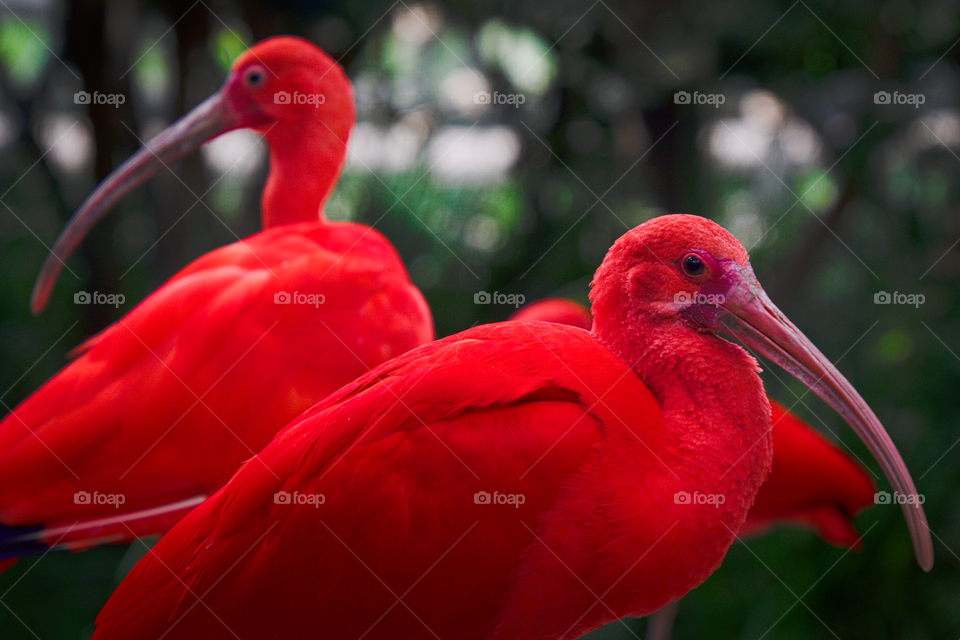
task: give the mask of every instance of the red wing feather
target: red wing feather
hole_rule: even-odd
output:
[[[0,521],[7,525],[41,524],[49,527],[149,508],[201,494],[211,494],[228,480],[240,463],[260,450],[287,422],[337,388],[385,360],[432,338],[432,325],[425,301],[409,280],[396,252],[377,232],[358,225],[309,223],[268,230],[198,259],[108,329],[84,343],[77,358],[20,405],[0,425]],[[124,495],[123,506],[74,503],[75,492]],[[317,304],[276,304],[274,295],[282,292],[324,296]],[[170,524],[158,522],[157,534]],[[132,537],[122,526],[119,533]]]
[[[582,331],[555,325],[536,327],[511,323],[481,327],[418,349],[381,366],[301,416],[264,449],[258,461],[247,462],[226,487],[173,528],[121,586],[98,617],[97,638],[147,638],[160,636],[173,622],[176,637],[232,637],[227,627],[240,621],[250,637],[286,637],[321,632],[326,637],[401,637],[423,635],[425,625],[443,638],[460,638],[465,629],[490,628],[524,548],[534,543],[533,530],[544,515],[554,509],[561,486],[572,479],[594,452],[606,423],[615,421],[606,406],[630,403],[655,431],[660,409],[635,375]],[[276,503],[278,491],[290,496],[324,496],[322,505]],[[303,616],[283,617],[282,609],[301,610],[312,607],[311,628],[301,627]],[[549,332],[550,349],[529,338],[531,331]],[[599,362],[601,366],[570,369],[555,357],[571,362]],[[462,361],[472,362],[472,375],[465,378]],[[245,603],[256,602],[257,613],[250,616]],[[466,586],[461,577],[467,572],[473,577]],[[451,592],[452,582],[465,586]]]

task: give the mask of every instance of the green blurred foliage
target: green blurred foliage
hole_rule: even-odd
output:
[[[661,212],[684,211],[717,219],[742,239],[770,296],[857,387],[887,426],[923,491],[939,558],[930,575],[917,569],[899,509],[878,505],[856,519],[866,547],[858,554],[829,547],[810,532],[789,529],[733,546],[718,572],[682,602],[674,638],[940,638],[960,636],[960,446],[960,321],[957,277],[960,270],[960,48],[960,8],[955,1],[763,2],[755,0],[660,3],[515,0],[413,4],[244,0],[201,3],[51,1],[0,8],[0,399],[7,411],[60,369],[69,350],[120,316],[194,257],[259,229],[258,196],[266,170],[262,162],[242,177],[230,173],[197,205],[190,192],[205,193],[221,175],[199,156],[179,162],[179,176],[159,175],[111,214],[70,262],[47,311],[36,319],[26,309],[32,281],[58,231],[95,182],[146,139],[217,88],[230,61],[249,43],[282,32],[310,38],[340,60],[356,84],[359,119],[378,144],[399,154],[392,164],[350,163],[327,207],[329,217],[373,224],[394,242],[432,306],[440,336],[507,317],[514,309],[473,304],[473,294],[482,290],[524,294],[528,301],[557,294],[586,302],[589,279],[611,243],[627,229]],[[96,612],[144,548],[135,545],[26,560],[0,577],[0,638],[88,638]],[[520,145],[519,157],[502,176],[478,181],[442,179],[429,145],[448,126],[488,133],[497,125],[511,131]],[[769,393],[865,461],[870,456],[837,416],[769,362],[763,374]],[[475,109],[445,88],[458,74],[462,85],[527,96],[524,104]],[[119,309],[74,305],[79,290],[123,293],[128,303]],[[118,109],[77,105],[75,91],[121,92],[129,98]],[[878,91],[925,95],[921,107],[876,104]],[[874,304],[880,291],[924,295],[922,306]],[[597,631],[597,637],[632,638],[646,623],[632,620]],[[720,106],[676,103],[677,91],[726,97]]]

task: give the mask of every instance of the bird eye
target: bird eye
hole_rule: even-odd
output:
[[[245,80],[246,84],[251,87],[256,87],[262,84],[264,79],[264,75],[263,71],[258,68],[253,68],[246,73]]]
[[[697,255],[690,254],[682,259],[682,270],[685,275],[691,277],[697,277],[705,275],[707,271],[706,265],[704,263]]]

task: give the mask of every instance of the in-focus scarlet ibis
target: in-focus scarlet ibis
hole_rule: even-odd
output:
[[[198,258],[114,324],[76,349],[76,359],[12,411],[0,425],[0,523],[27,528],[0,529],[0,558],[48,548],[43,543],[80,547],[165,531],[189,509],[222,486],[246,458],[255,457],[286,423],[333,391],[382,362],[434,338],[431,314],[392,245],[374,229],[359,224],[326,222],[321,210],[341,171],[355,115],[351,85],[339,66],[311,43],[282,36],[259,43],[237,59],[222,89],[158,136],[109,176],[74,215],[45,265],[34,292],[33,309],[43,308],[60,266],[90,229],[121,197],[165,165],[223,132],[249,127],[267,138],[271,166],[261,202],[264,231]]]
[[[873,503],[875,486],[867,472],[850,456],[831,443],[778,402],[770,400],[773,447],[773,459],[770,473],[762,485],[739,533],[739,537],[758,535],[778,525],[796,525],[812,529],[825,541],[836,546],[858,549],[862,547],[860,536],[851,524],[852,517]],[[573,301],[561,298],[548,298],[527,305],[511,316],[511,320],[524,322],[537,321],[555,322],[590,329],[592,325],[592,316],[587,308]],[[648,617],[646,640],[669,640],[680,601],[675,601]]]
[[[868,473],[850,456],[831,443],[778,402],[770,400],[774,457],[770,473],[762,485],[740,531],[741,537],[757,534],[777,524],[792,524],[810,528],[828,543],[845,548],[860,548],[860,539],[850,519],[873,502],[875,486]],[[560,298],[547,298],[525,306],[511,316],[510,320],[525,322],[538,321],[553,322],[590,329],[593,319],[587,308],[571,300]]]
[[[865,442],[898,492],[916,494],[909,472],[877,418],[844,377],[771,302],[756,280],[743,247],[717,224],[690,215],[658,217],[628,232],[613,245],[595,276],[591,293],[595,321],[591,331],[550,323],[505,323],[481,326],[412,350],[350,383],[292,422],[261,453],[262,464],[245,464],[224,488],[181,520],[133,569],[100,613],[94,638],[201,638],[266,637],[503,639],[576,637],[616,618],[645,615],[684,595],[719,566],[771,465],[770,412],[753,357],[717,335],[721,330],[778,362],[835,408]],[[921,504],[902,504],[921,567],[932,567],[932,546]]]

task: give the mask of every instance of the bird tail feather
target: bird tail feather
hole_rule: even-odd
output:
[[[12,565],[11,559],[54,551],[79,551],[103,544],[112,544],[128,542],[140,536],[161,533],[177,522],[187,513],[206,499],[205,494],[192,497],[158,506],[108,517],[69,523],[59,523],[48,526],[14,526],[0,525],[0,574]]]

